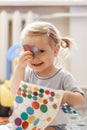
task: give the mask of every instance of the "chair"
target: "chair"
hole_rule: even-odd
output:
[[[20,49],[21,47],[20,43],[17,43],[13,45],[8,49],[7,53],[6,62],[6,80],[9,80],[11,75],[11,64],[14,58],[15,58],[19,57],[20,53]]]

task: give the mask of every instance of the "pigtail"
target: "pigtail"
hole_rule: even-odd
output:
[[[70,50],[72,50],[72,46],[74,43],[74,42],[71,38],[65,37],[60,37],[60,43],[59,41],[60,46],[60,50],[58,56],[59,57],[56,57],[55,61],[55,65],[58,67],[63,67],[67,68],[67,64],[65,63],[69,62],[70,58],[69,60],[70,56],[70,55],[72,51]]]
[[[61,57],[61,59],[65,59],[69,58],[70,54],[72,53],[73,45],[75,45],[75,43],[73,39],[71,38],[65,37],[61,37],[60,40],[60,50],[59,57]]]
[[[70,38],[66,37],[62,37],[61,40],[61,46],[62,48],[66,48],[71,49],[71,48],[73,44],[73,40]]]

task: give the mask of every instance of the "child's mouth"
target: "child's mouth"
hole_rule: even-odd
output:
[[[42,65],[43,63],[44,62],[37,64],[33,64],[33,66],[38,67]]]

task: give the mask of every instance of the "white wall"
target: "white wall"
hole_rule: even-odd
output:
[[[73,50],[73,52],[71,60],[71,71],[73,75],[74,75],[81,85],[85,85],[83,86],[87,85],[87,17],[74,17],[70,19],[70,32],[71,36],[75,39],[77,43],[78,48],[77,52],[76,50]],[[83,13],[87,12],[87,7],[71,7],[71,13],[74,12],[79,13],[79,14],[83,12]]]

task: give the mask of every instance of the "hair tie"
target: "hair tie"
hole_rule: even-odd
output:
[[[47,31],[47,35],[49,38],[50,34],[50,29],[48,29]]]

